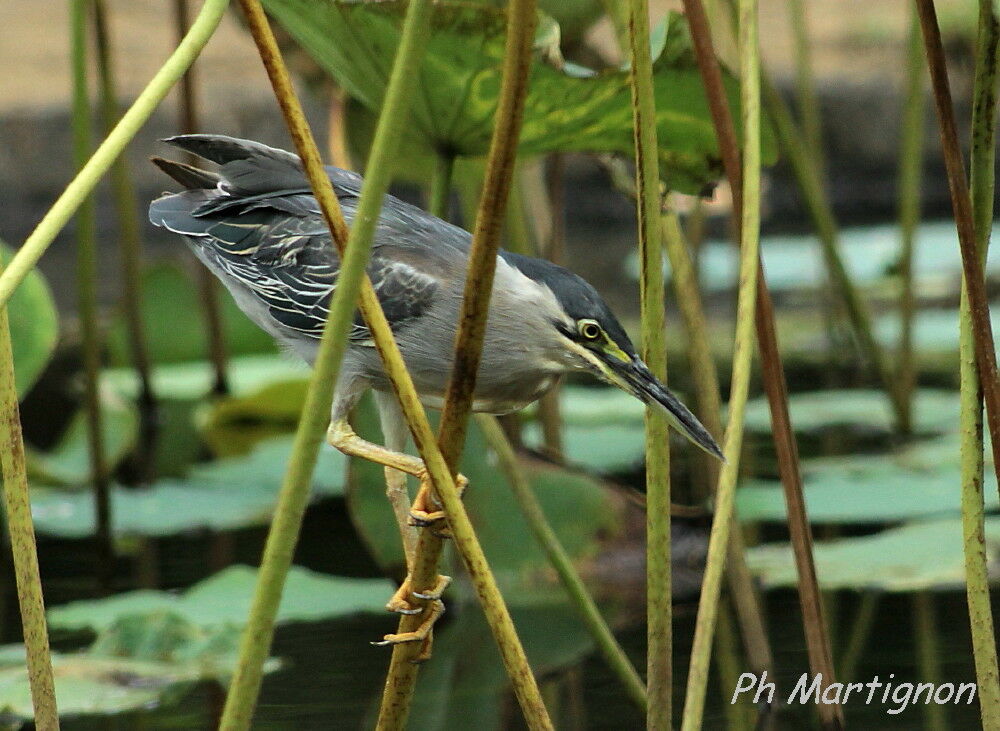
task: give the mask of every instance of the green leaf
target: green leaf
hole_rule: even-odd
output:
[[[272,513],[291,450],[292,437],[281,437],[261,443],[249,456],[222,460],[193,469],[189,477],[182,479],[162,479],[148,486],[133,488],[111,485],[111,506],[114,534],[118,537],[145,536],[166,536],[196,530],[228,530],[266,524]],[[67,538],[85,538],[93,535],[95,528],[94,500],[86,491],[52,488],[35,488],[32,492],[32,513],[38,533]],[[323,445],[314,476],[314,496],[339,496],[343,489],[344,457],[333,448]]]
[[[134,615],[153,616],[169,613],[199,628],[242,627],[248,615],[257,577],[257,569],[238,565],[228,568],[194,585],[180,594],[147,590],[133,591],[96,600],[79,601],[52,608],[47,612],[51,627],[66,629],[90,629],[99,632],[113,626],[123,618]],[[293,566],[288,575],[277,617],[279,623],[315,621],[352,615],[362,612],[384,612],[384,604],[394,591],[392,583],[384,579],[361,579],[332,576]]]
[[[228,362],[228,375],[231,394],[236,396],[246,394],[280,380],[291,380],[307,376],[307,365],[283,355],[249,355],[233,357]],[[158,397],[181,400],[199,400],[209,392],[214,382],[214,372],[210,361],[196,361],[154,366],[152,374],[152,386]],[[133,368],[116,368],[105,370],[102,374],[102,381],[129,398],[136,399],[139,393],[139,383]]]
[[[29,273],[24,281],[15,291],[8,304],[8,317],[12,344],[16,391],[19,398],[24,396],[34,384],[54,352],[58,336],[58,316],[49,286],[36,268]],[[0,263],[5,268],[12,256],[12,250],[0,239]]]
[[[957,589],[965,585],[962,520],[955,519],[916,523],[883,531],[874,535],[821,541],[814,543],[814,557],[820,585],[826,590],[847,589],[859,590],[872,589],[899,592]],[[759,577],[767,587],[788,587],[796,585],[798,580],[791,549],[788,544],[769,544],[748,549],[747,558],[751,571]],[[986,555],[995,555],[1000,549],[1000,518],[992,517],[986,520]]]
[[[82,486],[89,483],[90,464],[86,413],[81,409],[73,417],[61,438],[52,449],[44,452],[28,448],[27,455],[29,478],[33,481],[70,486]],[[103,385],[99,394],[102,416],[102,428],[105,463],[109,471],[113,471],[129,453],[137,441],[138,415],[133,404],[125,400],[117,393]]]
[[[949,434],[932,441],[920,443],[894,454],[840,456],[803,462],[804,491],[809,518],[812,523],[887,523],[946,514],[959,515],[961,478],[958,434]],[[784,492],[780,482],[771,480],[751,480],[744,483],[736,493],[738,514],[744,520],[784,522],[786,518]],[[1000,508],[994,470],[987,470],[984,476],[984,497],[987,509]]]
[[[507,482],[490,456],[481,431],[471,422],[460,468],[470,482],[464,496],[466,508],[494,573],[508,601],[518,605],[550,601],[562,597],[562,591],[544,555],[524,521]],[[621,532],[624,506],[614,494],[593,478],[531,460],[523,460],[523,467],[554,529],[569,554],[580,562],[595,555],[606,540]],[[385,495],[383,468],[379,465],[356,459],[352,461],[347,494],[348,504],[354,523],[377,563],[390,573],[404,565],[398,530]],[[358,433],[377,442],[380,438],[374,409],[367,398],[355,417]]]
[[[203,306],[194,282],[184,269],[172,262],[160,262],[147,267],[142,274],[140,308],[150,355],[154,363],[171,363],[206,359],[208,355],[208,335]],[[275,347],[271,338],[250,321],[239,310],[229,293],[220,288],[219,292],[225,339],[228,355],[239,355],[274,352]],[[108,334],[108,347],[113,365],[124,366],[130,365],[129,334],[123,314],[118,314]]]
[[[446,2],[435,3],[429,46],[419,73],[421,91],[411,102],[409,137],[422,148],[464,156],[483,156],[488,150],[499,91],[506,23],[504,10]],[[553,30],[554,22],[546,18],[540,22],[536,43],[536,59],[531,68],[519,150],[525,156],[559,151],[616,152],[632,156],[634,149],[631,102],[627,70],[596,72],[562,63]],[[407,3],[394,0],[375,3],[327,0],[266,0],[265,5],[307,52],[370,112],[380,108]],[[686,43],[687,29],[679,15],[670,16],[666,52],[655,63],[654,74],[662,177],[669,188],[690,193],[699,193],[721,176],[721,162],[698,71],[690,53],[677,52]],[[737,83],[727,74],[726,81],[732,107],[738,108]],[[765,131],[764,158],[772,161],[775,149],[771,133]]]
[[[301,379],[271,383],[260,389],[242,396],[221,398],[213,402],[198,415],[198,422],[205,440],[214,453],[221,456],[245,454],[258,442],[269,437],[294,432],[304,404],[308,381]]]

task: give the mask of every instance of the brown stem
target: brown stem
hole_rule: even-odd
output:
[[[805,506],[797,450],[787,405],[787,387],[776,336],[774,310],[761,263],[758,259],[758,287],[755,311],[756,330],[762,366],[762,377],[769,404],[780,475],[788,508],[789,526],[799,579],[799,592],[811,671],[815,674],[823,674],[824,682],[834,683],[834,670],[812,552],[812,535]],[[726,173],[732,190],[734,220],[740,220],[742,213],[742,169],[735,128],[724,91],[721,74],[714,54],[710,29],[700,0],[683,0],[691,31],[700,72],[704,83]],[[819,711],[821,721],[826,728],[843,728],[843,710],[839,704],[820,704]]]
[[[953,111],[945,58],[933,0],[916,0],[939,124],[941,141],[958,235],[972,322],[977,368],[979,372],[995,464],[1000,465],[1000,383],[998,379],[996,355],[985,285],[983,266],[977,251],[971,199]]]

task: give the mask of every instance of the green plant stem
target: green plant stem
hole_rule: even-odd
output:
[[[665,337],[663,250],[660,226],[661,202],[655,103],[649,36],[649,9],[647,0],[628,0],[628,19],[630,58],[629,74],[634,125],[638,232],[640,263],[640,296],[642,331],[642,355],[652,374],[662,382],[666,382],[667,371]],[[647,729],[668,729],[672,723],[672,619],[669,440],[667,419],[659,409],[647,406],[645,416],[647,618]]]
[[[227,352],[218,282],[215,276],[204,266],[199,263],[196,270],[200,297],[208,335],[209,357],[214,373],[212,392],[217,395],[223,395],[229,392]],[[180,94],[179,126],[181,134],[191,134],[199,131],[196,85],[195,64],[192,64],[180,80],[179,88]],[[178,39],[183,38],[190,26],[188,0],[174,0],[174,20]],[[187,152],[188,162],[194,162],[194,156]]]
[[[189,33],[155,75],[133,104],[52,206],[15,254],[9,265],[0,276],[0,306],[7,304],[13,293],[124,149],[180,77],[195,59],[218,25],[228,4],[228,0],[206,0]]]
[[[859,606],[850,630],[847,640],[847,644],[841,655],[839,665],[839,675],[846,683],[857,679],[858,666],[863,653],[868,643],[881,596],[880,592],[874,591],[867,591],[862,594]]]
[[[80,207],[76,222],[77,261],[76,275],[84,380],[84,406],[86,417],[90,480],[94,495],[96,521],[95,534],[97,549],[95,572],[102,592],[110,593],[114,559],[108,472],[104,451],[99,379],[101,366],[101,337],[98,322],[96,289],[97,271],[97,255],[96,218],[93,198],[89,197]],[[91,148],[92,125],[87,74],[87,17],[92,4],[91,0],[74,0],[71,4],[71,52],[73,72],[72,125],[74,160],[78,170],[85,165]]]
[[[497,419],[493,415],[479,414],[476,419],[490,447],[497,455],[501,468],[505,474],[520,508],[529,527],[559,576],[567,593],[609,667],[623,685],[630,699],[645,712],[647,704],[646,688],[638,673],[618,643],[587,590],[573,563],[547,519],[541,505],[523,472],[513,449]]]
[[[155,422],[155,398],[151,382],[151,367],[142,315],[140,293],[142,244],[135,187],[125,157],[120,155],[110,169],[111,190],[118,221],[121,270],[122,308],[125,319],[132,362],[140,385],[139,401],[142,423],[138,462],[143,478],[151,478],[152,438]],[[107,20],[105,0],[95,0],[93,4],[97,63],[101,103],[102,123],[105,135],[110,134],[120,115],[116,85],[114,56]]]
[[[454,474],[464,439],[479,363],[504,209],[508,198],[522,116],[535,26],[537,19],[534,0],[514,0],[507,6],[507,35],[500,94],[483,189],[476,218],[455,348],[454,365],[446,392],[437,442],[449,470]],[[434,489],[448,519],[452,535],[492,631],[527,724],[532,729],[549,729],[552,725],[508,611],[490,571],[453,482],[434,480]],[[394,649],[377,728],[404,728],[417,672],[411,660],[420,649],[398,644]],[[433,585],[442,548],[441,540],[425,529],[418,540],[411,580],[413,587]],[[399,632],[412,631],[420,621],[413,615],[401,618]],[[415,433],[418,447],[427,461],[427,455]]]
[[[814,82],[806,6],[804,0],[788,0],[788,7],[794,42],[796,95],[803,133],[821,178],[825,178],[826,165],[824,151],[820,108]]]
[[[921,682],[932,683],[936,688],[940,683],[942,678],[940,653],[934,607],[934,593],[927,591],[919,591],[912,595],[914,626],[917,655],[917,666]],[[944,731],[948,728],[944,704],[931,703],[924,706],[924,723],[923,728],[927,731]]]
[[[753,349],[754,319],[759,259],[760,188],[760,72],[756,0],[739,0],[739,40],[742,128],[744,132],[742,186],[741,248],[736,330],[729,407],[729,420],[724,443],[725,464],[722,469],[716,494],[715,514],[712,526],[691,654],[684,710],[681,729],[693,731],[701,728],[708,677],[709,663],[717,614],[721,581],[734,511],[733,505],[743,438],[743,420],[748,393]]]
[[[901,328],[898,361],[898,373],[899,387],[905,407],[904,419],[900,426],[904,434],[912,431],[913,394],[916,386],[916,371],[913,347],[913,322],[916,308],[913,273],[913,260],[917,229],[920,217],[920,201],[924,140],[923,110],[924,106],[924,72],[919,19],[913,11],[908,38],[906,62],[907,73],[900,148],[898,208],[901,241],[900,274],[902,285],[900,304]]]
[[[722,411],[718,376],[707,335],[708,327],[694,268],[677,216],[673,211],[665,210],[661,219],[663,238],[670,262],[676,301],[688,335],[688,352],[700,417],[708,430],[716,436],[723,434],[721,419]],[[753,672],[774,674],[773,658],[768,639],[760,600],[746,561],[742,531],[735,530],[730,533],[726,573],[729,591],[732,596],[749,665]],[[719,464],[713,457],[705,465],[710,482],[709,492],[713,491],[718,482]],[[764,286],[762,278],[758,286]]]
[[[730,602],[722,601],[720,605],[715,636],[715,649],[714,653],[721,698],[731,699],[733,689],[737,687],[740,675],[744,668],[740,663],[740,659],[734,649],[738,640]],[[724,703],[724,712],[726,720],[726,728],[732,731],[748,731],[754,728],[755,709],[752,704],[741,698],[735,703]]]
[[[7,308],[3,305],[0,309],[0,433],[0,464],[2,468],[4,504],[13,560],[34,716],[35,728],[46,731],[58,730],[59,724],[44,603],[35,536],[32,519],[17,395]]]
[[[445,153],[438,153],[432,181],[428,209],[431,214],[444,220],[448,220],[448,211],[455,160],[455,156]]]
[[[823,604],[813,561],[812,535],[805,504],[798,454],[787,403],[787,385],[781,362],[776,333],[774,309],[758,252],[757,267],[758,286],[756,301],[755,321],[762,368],[762,378],[769,405],[775,449],[789,517],[788,522],[799,581],[799,594],[810,664],[813,673],[834,682],[834,673],[830,641],[823,615]],[[710,28],[699,0],[684,0],[699,67],[708,96],[710,111],[719,141],[724,167],[733,192],[734,214],[742,219],[744,214],[743,177],[735,128],[724,91],[719,67],[714,56]],[[838,704],[822,704],[818,710],[822,723],[829,728],[843,727],[843,712]],[[730,558],[731,565],[739,565]]]
[[[975,307],[970,296],[973,288],[967,271],[963,279],[960,309],[960,367],[961,495],[967,600],[983,728],[1000,728],[1000,683],[994,622],[992,614],[984,528],[984,467],[981,369],[977,369],[976,330],[972,315]],[[1000,27],[989,0],[982,0],[980,4],[973,105],[971,167],[971,209],[968,213],[974,232],[975,260],[981,265],[988,251],[993,213],[995,149],[997,50],[1000,39]],[[928,34],[927,18],[921,17],[925,38]]]

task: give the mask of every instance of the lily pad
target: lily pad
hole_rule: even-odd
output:
[[[225,456],[244,454],[262,439],[295,431],[305,400],[308,383],[305,379],[298,379],[271,383],[260,389],[242,396],[220,398],[206,407],[197,419],[206,442],[215,454]]]
[[[852,455],[811,460],[803,464],[804,491],[809,518],[812,523],[886,523],[960,513],[961,479],[958,435],[954,434],[912,446],[898,453],[886,455]],[[783,522],[786,518],[784,493],[779,481],[751,480],[744,483],[736,493],[737,507],[740,517],[745,520]],[[1000,508],[994,470],[986,470],[983,495],[988,509]]]
[[[142,274],[140,307],[150,356],[154,363],[168,363],[198,360],[208,358],[208,340],[206,320],[196,284],[184,269],[172,262],[160,262],[147,267]],[[233,355],[275,352],[275,346],[272,339],[246,318],[226,291],[220,289],[219,295],[227,353]],[[129,336],[123,315],[118,315],[108,335],[108,347],[113,365],[124,366],[130,364]]]
[[[133,591],[96,600],[77,601],[48,610],[49,623],[55,628],[70,629],[90,629],[100,632],[113,625],[123,617],[138,615],[172,614],[199,628],[211,628],[227,626],[243,627],[247,619],[257,577],[257,569],[239,565],[228,568],[190,587],[181,594],[148,590]],[[279,623],[316,621],[366,612],[384,612],[384,604],[394,590],[392,583],[384,579],[362,579],[332,576],[315,572],[301,567],[293,567],[288,575],[277,617]]]
[[[499,91],[506,25],[505,10],[440,1],[434,7],[425,62],[420,67],[419,93],[411,100],[409,134],[426,149],[447,151],[460,156],[482,156],[488,151]],[[536,59],[531,67],[519,151],[524,156],[560,151],[633,153],[632,110],[626,69],[596,72],[563,62],[558,45],[558,25],[544,15],[535,38]],[[329,0],[268,0],[264,4],[305,50],[351,94],[372,111],[380,109],[395,50],[398,46],[406,3],[395,0],[377,3]],[[673,13],[666,26],[664,49],[653,66],[662,175],[669,188],[697,194],[721,177],[719,154],[701,83],[682,16]],[[773,137],[767,129],[762,144],[766,161],[774,160]],[[734,110],[739,104],[735,81],[727,75],[727,88]]]
[[[49,286],[38,270],[32,270],[13,294],[8,305],[8,317],[12,346],[15,375],[15,386],[18,397],[23,397],[35,383],[54,351],[58,336],[58,316]],[[0,239],[0,264],[5,267],[12,257],[12,250]]]
[[[27,451],[28,477],[34,482],[43,482],[69,486],[74,485],[79,486],[89,483],[90,465],[87,423],[87,415],[82,409],[71,420],[64,433],[53,449],[43,452],[31,449]],[[138,418],[134,405],[106,386],[100,389],[103,443],[105,463],[109,471],[113,471],[130,452],[137,438]]]
[[[964,586],[963,530],[960,518],[916,523],[886,530],[874,535],[821,541],[814,543],[814,557],[820,585],[825,589],[880,590],[898,592],[957,589]],[[767,544],[748,549],[747,558],[751,571],[758,576],[767,587],[789,587],[798,583],[791,548],[788,544]],[[986,519],[986,551],[991,560],[993,579],[997,570],[996,560],[1000,547],[1000,517]]]
[[[227,371],[231,395],[238,396],[257,390],[277,381],[308,377],[308,369],[305,363],[281,354],[237,356],[229,359]],[[158,397],[188,401],[199,400],[209,392],[214,382],[214,371],[211,363],[204,360],[154,366],[152,373],[152,386]],[[139,394],[139,383],[133,368],[115,368],[105,370],[102,374],[102,381],[129,398],[136,399]]]
[[[872,389],[830,389],[798,393],[790,396],[789,403],[792,425],[797,432],[818,431],[834,427],[851,426],[890,434],[894,428],[894,420],[889,400],[883,391]],[[958,425],[959,404],[957,392],[931,389],[919,389],[914,396],[914,430],[918,433],[941,433],[954,430]],[[758,397],[747,404],[745,427],[748,431],[770,432],[770,410],[765,397]]]
[[[291,437],[281,437],[262,444],[248,456],[223,460],[194,469],[189,477],[182,479],[162,479],[146,487],[134,488],[113,485],[111,489],[112,530],[118,538],[137,536],[165,536],[200,530],[230,530],[267,523],[271,516],[291,449]],[[84,491],[54,488],[37,488],[32,491],[32,513],[38,533],[67,538],[84,538],[92,536],[96,526],[93,496]],[[331,447],[322,446],[314,478],[313,495],[339,496],[343,489],[344,457]]]

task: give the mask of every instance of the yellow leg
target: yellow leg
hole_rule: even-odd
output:
[[[413,631],[397,634],[386,634],[382,641],[371,643],[376,646],[385,646],[413,642],[422,642],[422,648],[414,662],[421,662],[430,656],[431,632],[438,619],[443,615],[445,610],[444,603],[438,599],[433,601],[427,605],[424,617],[420,625]]]

